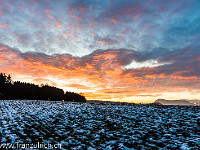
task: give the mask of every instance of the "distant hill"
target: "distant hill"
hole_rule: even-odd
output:
[[[177,105],[192,106],[200,106],[200,100],[171,100],[159,99],[154,102],[155,103],[159,103],[163,105]]]

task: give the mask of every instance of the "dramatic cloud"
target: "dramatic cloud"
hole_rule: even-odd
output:
[[[0,66],[1,72],[11,73],[14,79],[29,82],[33,82],[38,84],[45,83],[58,86],[66,90],[84,92],[87,98],[94,99],[131,100],[146,101],[161,97],[168,99],[187,98],[194,99],[199,97],[200,53],[199,49],[200,45],[200,0],[194,0],[189,1],[185,0],[150,0],[146,1],[142,0],[110,0],[106,1],[98,0],[74,0],[70,1],[64,0],[0,0]]]
[[[41,53],[29,52],[23,53],[17,50],[1,44],[0,51],[0,59],[2,60],[0,64],[1,71],[11,73],[14,79],[19,79],[39,84],[46,83],[52,85],[57,86],[66,90],[84,92],[87,98],[93,99],[98,98],[121,100],[135,96],[136,97],[142,97],[153,98],[161,96],[161,93],[186,92],[184,91],[190,92],[190,96],[196,98],[199,94],[195,95],[195,93],[199,92],[200,84],[199,71],[200,57],[200,53],[194,50],[189,52],[185,50],[181,50],[175,53],[173,52],[159,55],[155,58],[151,57],[154,55],[149,52],[149,58],[146,54],[131,50],[122,49],[114,50],[97,50],[90,54],[83,57],[74,57],[69,54],[64,54],[48,55]],[[151,65],[151,63],[146,66],[140,65],[152,60],[153,59],[157,60],[155,62],[162,65]],[[130,69],[125,67],[132,65],[134,61],[139,65]],[[187,57],[187,61],[182,61]]]

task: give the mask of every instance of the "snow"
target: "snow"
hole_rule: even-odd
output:
[[[198,149],[200,146],[200,136],[199,117],[200,107],[170,106],[133,105],[107,104],[100,104],[61,102],[30,101],[20,100],[16,101],[12,100],[0,100],[0,112],[1,116],[0,121],[1,125],[0,132],[1,130],[0,143],[35,143],[39,142],[54,143],[62,143],[62,149],[133,149],[183,149]]]

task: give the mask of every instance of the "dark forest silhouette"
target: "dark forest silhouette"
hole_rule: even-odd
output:
[[[41,87],[37,85],[30,83],[21,82],[19,81],[13,82],[10,75],[6,76],[5,74],[1,73],[0,76],[0,99],[12,100],[17,99],[37,100],[42,100],[59,101],[63,100],[66,101],[85,102],[86,102],[86,98],[83,96],[79,94],[72,92],[65,92],[61,89],[57,88],[53,86],[45,85],[41,85]]]

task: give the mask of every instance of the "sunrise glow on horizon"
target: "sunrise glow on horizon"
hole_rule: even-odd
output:
[[[61,88],[65,91],[84,93],[85,97],[90,100],[105,100],[144,103],[153,102],[158,98],[172,100],[187,99],[191,100],[196,99],[200,99],[200,35],[200,0],[158,0],[80,0],[0,0],[0,72],[11,74],[13,80],[38,84],[47,84]]]

